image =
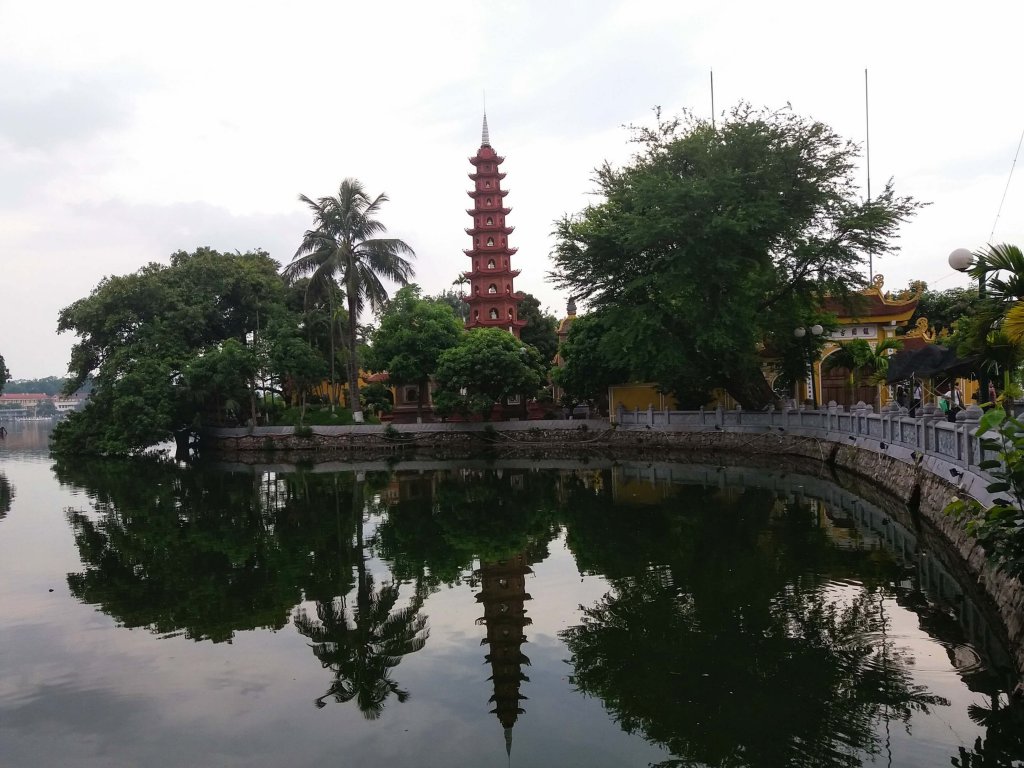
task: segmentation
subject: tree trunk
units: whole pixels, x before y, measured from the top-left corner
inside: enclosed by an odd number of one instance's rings
[[[762,372],[758,369],[737,372],[723,383],[725,390],[746,410],[762,410],[770,405],[774,407],[780,400],[770,387]]]
[[[357,322],[358,318],[357,293],[355,282],[356,278],[354,265],[350,263],[348,273],[347,297],[349,310],[348,327],[349,361],[348,359],[350,407],[354,422],[363,424],[364,418],[362,413],[358,376],[359,378],[359,366],[357,358]]]
[[[334,413],[335,407],[336,386],[335,363],[335,327],[336,319],[334,315],[333,298],[333,284],[329,289],[329,330],[330,370],[330,376],[329,389],[328,393],[331,413]]]

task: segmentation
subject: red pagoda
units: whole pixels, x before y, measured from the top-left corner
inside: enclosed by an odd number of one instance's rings
[[[468,177],[474,182],[474,189],[468,192],[475,205],[466,212],[473,217],[473,227],[465,229],[473,240],[473,247],[464,251],[471,260],[471,269],[462,275],[469,282],[468,295],[463,298],[469,305],[466,328],[491,327],[505,328],[518,338],[526,322],[518,317],[518,306],[524,295],[514,289],[513,280],[520,272],[511,268],[511,257],[518,249],[509,247],[508,238],[514,228],[506,226],[506,217],[511,209],[504,207],[504,199],[508,192],[501,189],[501,181],[507,175],[497,170],[505,159],[496,154],[490,144],[486,113],[483,120],[481,145],[475,157],[468,159],[475,169]]]

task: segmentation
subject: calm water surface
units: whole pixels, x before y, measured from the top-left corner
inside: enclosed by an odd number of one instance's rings
[[[1014,674],[978,597],[958,584],[942,553],[926,551],[913,527],[825,482],[776,472],[696,466],[591,464],[540,469],[528,463],[359,467],[190,469],[159,463],[55,462],[46,453],[46,426],[22,422],[0,444],[0,765],[5,766],[716,766],[1011,766],[1024,764],[1024,719],[1006,695]]]

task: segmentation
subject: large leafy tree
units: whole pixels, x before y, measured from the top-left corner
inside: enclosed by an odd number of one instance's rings
[[[799,117],[787,109],[772,112],[741,105],[717,125],[691,116],[658,121],[654,127],[634,129],[640,152],[622,169],[606,164],[597,169],[598,191],[603,201],[557,223],[553,275],[558,285],[605,313],[623,333],[622,356],[641,378],[658,381],[676,394],[723,387],[745,407],[759,408],[775,400],[760,367],[759,346],[793,346],[792,328],[805,325],[825,294],[846,295],[863,284],[862,264],[869,251],[875,258],[893,253],[896,230],[919,206],[910,198],[897,196],[890,183],[870,202],[857,198],[857,147],[820,122]]]
[[[616,329],[607,327],[598,314],[575,318],[560,352],[563,363],[552,371],[552,378],[563,391],[563,405],[571,407],[580,402],[597,403],[603,399],[611,385],[626,383],[630,378],[630,371],[623,363],[614,339]]]
[[[313,227],[306,231],[292,261],[285,269],[285,276],[291,279],[310,274],[312,287],[340,281],[347,301],[348,321],[346,330],[348,353],[347,364],[351,411],[356,422],[364,421],[359,399],[359,364],[357,319],[366,304],[375,310],[385,303],[389,297],[381,278],[405,285],[415,273],[407,257],[415,256],[412,250],[403,240],[380,237],[387,229],[376,217],[387,198],[384,194],[371,198],[358,180],[349,178],[342,181],[337,195],[313,200],[302,194],[299,199],[308,205],[314,216]]]
[[[558,349],[558,340],[557,336],[558,322],[557,318],[542,311],[539,300],[531,294],[527,293],[519,305],[518,315],[521,320],[526,320],[527,324],[521,330],[520,337],[522,341],[535,347],[545,361],[553,361]]]
[[[277,317],[288,317],[279,265],[263,251],[240,254],[221,254],[209,248],[172,254],[170,265],[151,264],[132,274],[105,278],[88,297],[79,300],[59,312],[58,331],[75,333],[79,338],[72,350],[65,392],[74,392],[90,377],[94,378],[93,394],[84,410],[71,415],[55,428],[53,446],[58,452],[120,455],[138,452],[173,435],[183,441],[209,410],[218,407],[209,397],[239,397],[239,371],[232,371],[230,363],[219,367],[199,360],[210,353],[226,363],[224,344],[234,339],[238,359],[248,336]],[[246,361],[250,382],[253,367]]]
[[[419,397],[417,408],[420,418],[430,375],[434,374],[442,353],[458,344],[465,333],[462,324],[448,303],[441,300],[421,298],[419,286],[410,285],[400,289],[381,315],[379,327],[372,333],[372,343],[367,362],[372,370],[387,371],[391,383],[400,386],[414,383],[418,385]]]
[[[506,331],[495,328],[482,328],[469,331],[458,345],[444,352],[439,358],[436,376],[438,388],[435,394],[435,408],[443,414],[456,410],[487,415],[495,403],[507,397],[521,395],[531,399],[538,393],[546,380],[547,365],[535,348],[524,344]]]

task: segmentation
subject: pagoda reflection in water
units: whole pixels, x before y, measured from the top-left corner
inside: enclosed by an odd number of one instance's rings
[[[511,752],[512,729],[523,710],[520,706],[521,701],[527,699],[520,691],[521,682],[530,680],[522,671],[522,666],[531,664],[521,647],[527,640],[523,629],[533,622],[526,614],[524,602],[533,598],[525,591],[525,576],[532,572],[525,553],[520,552],[507,558],[491,562],[481,562],[480,568],[474,573],[482,587],[475,599],[484,606],[484,615],[476,623],[486,625],[487,633],[480,645],[489,645],[490,651],[485,658],[491,667],[494,692],[490,700],[495,706],[491,713],[496,715],[503,728],[507,754]]]

